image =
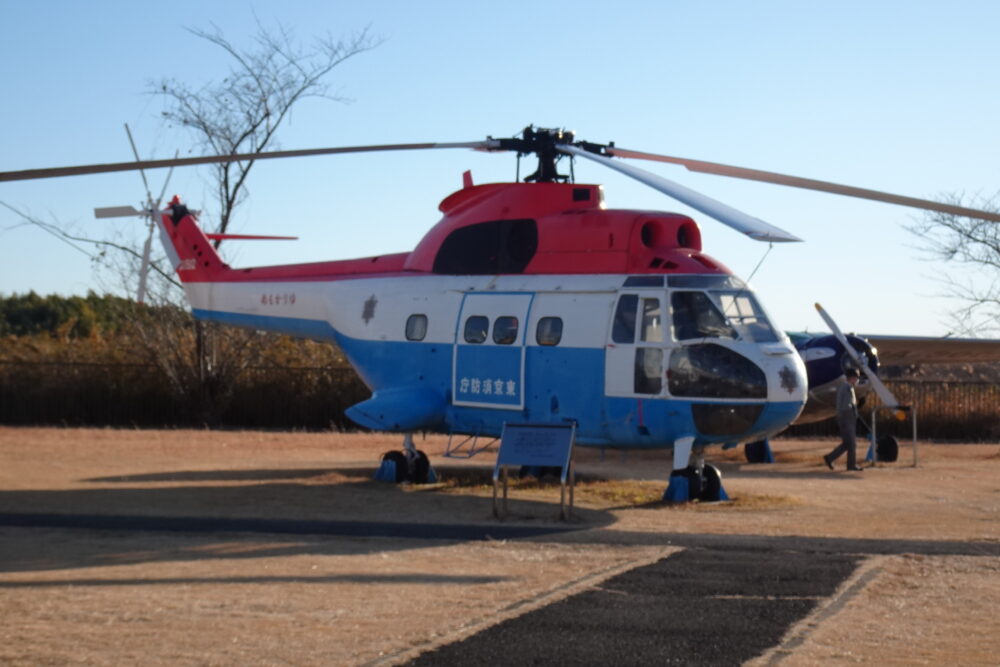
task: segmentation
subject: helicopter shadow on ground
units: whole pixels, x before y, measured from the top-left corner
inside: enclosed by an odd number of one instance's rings
[[[552,536],[611,524],[615,519],[609,511],[576,509],[571,522],[558,521],[559,503],[517,497],[516,491],[511,493],[509,519],[500,523],[492,515],[492,497],[482,493],[447,492],[439,488],[407,487],[370,481],[372,469],[290,469],[179,471],[92,479],[93,488],[0,491],[0,572],[33,571],[186,560],[256,558],[307,554],[350,555],[425,548],[466,541]]]
[[[123,577],[119,574],[101,576],[100,569],[120,566],[215,561],[227,561],[304,556],[336,556],[369,555],[414,548],[441,546],[441,541],[385,540],[346,540],[313,535],[293,536],[244,533],[173,533],[153,531],[89,530],[53,528],[24,528],[0,527],[0,589],[84,586],[312,583],[463,585],[499,582],[505,577],[472,574],[454,575],[414,571],[405,573],[271,574],[248,574],[217,576],[159,576]],[[85,575],[76,577],[3,579],[4,574],[83,570]],[[260,571],[260,566],[249,566],[248,571]]]
[[[333,474],[339,475],[357,480],[371,479],[374,470],[367,468],[307,468],[293,469],[278,468],[272,469],[222,470],[187,470],[98,477],[82,480],[91,483],[165,483],[188,482],[198,483],[209,482],[265,482],[281,480],[302,480],[317,479]]]
[[[848,479],[854,478],[854,475],[846,475],[842,464],[836,469],[832,471],[822,464],[814,469],[805,469],[799,468],[789,469],[778,464],[750,464],[720,461],[713,461],[712,464],[718,468],[723,476],[724,480],[729,479],[785,479],[806,480],[843,478]]]

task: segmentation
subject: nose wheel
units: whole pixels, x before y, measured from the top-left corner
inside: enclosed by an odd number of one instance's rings
[[[714,465],[705,463],[703,448],[693,449],[693,438],[681,438],[674,443],[674,469],[671,474],[669,484],[663,496],[664,501],[670,503],[683,503],[695,501],[706,502],[715,502],[730,499],[722,484],[722,474]]]
[[[705,464],[699,473],[697,467],[693,465],[681,470],[676,470],[671,473],[669,485],[663,497],[664,501],[670,503],[681,503],[697,501],[704,502],[716,502],[730,499],[722,484],[722,475],[718,468],[711,464]]]
[[[416,484],[436,483],[436,475],[425,453],[416,449],[411,434],[404,434],[403,451],[397,450],[390,450],[383,455],[379,467],[374,476],[374,480],[395,483],[410,482]]]

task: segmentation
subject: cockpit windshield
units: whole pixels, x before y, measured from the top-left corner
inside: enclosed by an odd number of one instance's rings
[[[747,289],[710,289],[706,291],[673,291],[671,295],[672,320],[675,339],[680,341],[707,338],[739,338],[760,343],[776,342],[780,340],[757,301]]]
[[[727,320],[739,333],[740,337],[760,343],[778,342],[780,338],[768,320],[766,315],[752,294],[746,290],[714,290],[709,292],[713,300],[721,309]]]
[[[709,338],[737,338],[736,331],[726,321],[716,304],[704,292],[674,291],[671,296],[672,316],[675,339],[682,340]]]

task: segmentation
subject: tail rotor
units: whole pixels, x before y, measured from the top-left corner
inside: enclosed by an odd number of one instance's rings
[[[146,296],[148,289],[148,277],[151,261],[152,241],[156,226],[156,216],[166,192],[173,172],[173,165],[169,170],[158,198],[153,198],[144,169],[140,166],[138,170],[142,179],[147,197],[144,210],[139,210],[132,206],[122,206],[94,208],[95,218],[129,217],[133,216],[145,218],[148,230],[144,244],[141,258],[136,295],[136,301],[141,304],[145,303]],[[126,122],[125,128],[132,151],[138,164],[142,162],[129,127]],[[174,156],[175,161],[179,155],[179,151]]]

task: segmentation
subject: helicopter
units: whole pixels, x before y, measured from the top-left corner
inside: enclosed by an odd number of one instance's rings
[[[372,393],[370,398],[347,409],[347,416],[365,428],[406,433],[400,461],[421,468],[410,433],[425,431],[496,439],[506,424],[574,423],[578,446],[673,450],[668,498],[714,500],[723,496],[719,471],[704,461],[705,447],[766,440],[799,420],[816,420],[833,414],[829,398],[849,364],[858,367],[885,404],[898,405],[878,379],[878,351],[862,337],[789,335],[775,325],[751,287],[703,249],[699,225],[689,216],[667,212],[605,208],[603,185],[578,183],[558,170],[561,158],[586,159],[627,175],[754,239],[766,243],[799,242],[797,236],[621,159],[673,163],[694,171],[840,194],[1000,222],[996,213],[787,175],[626,149],[579,140],[573,132],[529,126],[517,137],[466,142],[377,145],[169,159],[0,173],[2,181],[234,161],[397,150],[468,149],[537,157],[536,171],[512,183],[475,184],[469,171],[463,175],[463,187],[440,201],[441,219],[410,252],[305,264],[234,268],[223,262],[211,241],[252,236],[205,235],[194,214],[177,196],[153,218],[196,319],[336,343]]]

